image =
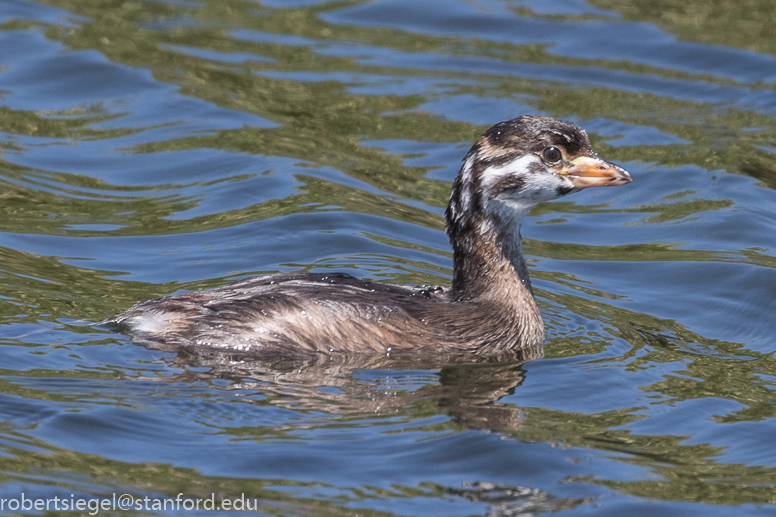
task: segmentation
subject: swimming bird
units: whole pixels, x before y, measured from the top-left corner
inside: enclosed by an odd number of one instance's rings
[[[590,187],[619,186],[633,181],[628,171],[597,156],[585,131],[573,124],[549,117],[524,116],[493,125],[472,145],[456,178],[446,212],[446,230],[453,249],[453,279],[450,288],[400,286],[361,280],[345,274],[317,273],[289,273],[250,278],[218,288],[155,298],[140,303],[103,323],[119,325],[139,342],[176,347],[201,347],[274,355],[290,355],[350,353],[396,354],[407,353],[441,353],[490,354],[541,344],[545,336],[542,319],[533,295],[528,271],[522,252],[521,225],[532,206]]]

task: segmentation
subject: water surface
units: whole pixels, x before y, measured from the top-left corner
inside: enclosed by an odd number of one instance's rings
[[[111,498],[114,493],[140,498],[251,498],[265,515],[709,515],[771,515],[776,509],[776,317],[776,6],[765,0],[740,3],[597,0],[182,1],[11,0],[0,7],[0,498]],[[490,364],[369,360],[275,364],[228,356],[152,350],[90,325],[151,296],[217,286],[252,275],[284,271],[339,271],[382,282],[450,285],[452,262],[442,214],[461,159],[478,135],[495,122],[525,114],[556,116],[584,126],[600,154],[628,168],[636,182],[624,188],[592,190],[536,207],[524,224],[525,250],[548,335],[544,349]]]

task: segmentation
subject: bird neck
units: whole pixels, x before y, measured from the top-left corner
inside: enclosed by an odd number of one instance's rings
[[[527,211],[512,211],[505,217],[501,208],[497,207],[485,216],[474,216],[460,232],[453,229],[450,233],[454,254],[454,273],[452,289],[453,299],[457,301],[467,301],[478,299],[499,300],[508,304],[513,301],[523,308],[527,303],[535,306],[529,275],[522,252],[522,242],[520,232],[522,220]]]
[[[464,228],[448,227],[454,251],[454,273],[452,289],[452,302],[473,303],[487,308],[486,320],[481,321],[482,326],[495,325],[494,332],[507,333],[515,343],[541,343],[544,338],[544,325],[533,294],[527,268],[522,253],[520,230],[522,218],[528,210],[510,213],[514,216],[508,218],[498,217],[498,210],[485,216],[477,215],[468,220]]]

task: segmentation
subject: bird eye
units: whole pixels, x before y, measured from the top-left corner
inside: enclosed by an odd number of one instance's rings
[[[556,147],[548,147],[543,150],[543,158],[548,162],[557,162],[562,159],[562,154],[560,150]]]

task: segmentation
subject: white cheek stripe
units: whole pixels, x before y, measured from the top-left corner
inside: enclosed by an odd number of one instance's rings
[[[539,203],[558,198],[558,187],[573,187],[573,183],[567,178],[553,172],[545,172],[541,171],[531,172],[530,168],[532,164],[540,163],[541,159],[536,155],[531,153],[517,158],[503,165],[486,168],[482,173],[482,181],[483,197],[486,211],[497,210],[503,217],[503,210],[508,207],[513,210],[526,210]],[[490,201],[490,193],[494,185],[503,178],[510,175],[520,177],[525,183],[519,191],[507,191],[500,194],[494,199]]]
[[[488,167],[482,172],[481,181],[485,199],[488,199],[492,187],[502,178],[508,175],[513,175],[528,176],[529,166],[540,161],[540,159],[536,154],[531,153],[519,157],[511,161],[499,166]]]

